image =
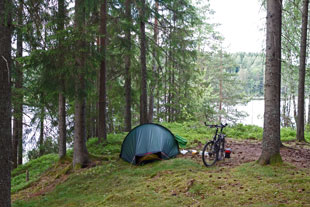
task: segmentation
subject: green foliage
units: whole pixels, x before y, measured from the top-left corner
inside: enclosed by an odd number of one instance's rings
[[[227,130],[225,131],[228,137],[243,139],[262,139],[263,131],[264,130],[260,127],[252,125],[248,125],[239,124],[235,125],[231,126],[233,127],[227,127]]]
[[[177,134],[184,138],[188,140],[188,142],[186,146],[187,148],[192,146],[192,145],[198,141],[205,142],[206,139],[210,139],[214,136],[214,131],[204,126],[200,123],[196,122],[186,122],[182,123],[160,123],[164,126],[169,129],[172,133]]]
[[[19,165],[17,168],[12,171],[12,177],[11,181],[12,185],[12,193],[14,193],[29,186],[32,183],[38,180],[43,173],[45,172],[55,164],[58,159],[58,155],[54,154],[48,154],[36,159],[30,161],[23,165]],[[29,181],[26,182],[26,173],[27,169],[29,173]]]
[[[227,53],[221,49],[219,49],[210,53],[201,52],[198,57],[198,67],[204,72],[203,75],[204,79],[202,82],[203,89],[202,90],[202,99],[200,105],[196,108],[200,109],[197,114],[198,119],[203,119],[209,122],[219,122],[219,120],[224,120],[234,122],[245,116],[244,112],[236,110],[236,106],[242,104],[246,104],[249,100],[245,90],[245,83],[241,82],[239,76],[239,67],[235,56]]]
[[[189,141],[188,147],[196,143],[195,139],[204,143],[205,141],[213,138],[216,129],[211,129],[206,127],[203,123],[195,122],[185,122],[183,123],[160,123],[169,129],[174,133],[179,135],[185,138]],[[235,125],[229,125],[225,127],[224,132],[228,138],[241,139],[250,139],[261,140],[263,135],[263,128],[258,126],[250,125],[237,124]],[[290,128],[281,128],[281,139],[283,142],[296,140],[296,129]],[[305,134],[305,138],[309,143],[310,139],[310,132],[306,130]]]
[[[247,95],[260,97],[263,96],[264,90],[264,71],[265,63],[264,56],[263,54],[255,53],[234,53],[236,54],[232,54],[233,58],[236,62],[237,67],[235,68],[238,73],[238,76],[241,81],[244,85],[244,91]]]
[[[40,150],[43,154],[47,154],[56,153],[58,152],[58,144],[50,137],[46,137],[42,145],[43,146],[38,146],[38,147],[33,149],[29,151],[28,150],[27,157],[28,155],[28,160],[32,160],[40,157]]]
[[[92,138],[87,141],[87,148],[89,152],[90,153],[97,156],[104,155],[112,155],[116,153],[120,153],[121,147],[122,142],[126,135],[126,133],[121,133],[117,134],[108,134],[108,139],[107,143],[98,144],[98,138]]]

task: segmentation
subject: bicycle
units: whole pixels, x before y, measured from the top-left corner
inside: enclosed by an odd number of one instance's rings
[[[215,161],[221,160],[224,158],[225,146],[225,139],[226,135],[224,134],[223,133],[223,127],[224,129],[227,125],[228,124],[213,125],[208,125],[205,123],[206,126],[212,128],[216,128],[215,134],[212,140],[206,143],[203,149],[202,154],[202,158],[204,165],[208,167],[213,165],[217,162]],[[218,134],[218,132],[220,128],[220,132]]]

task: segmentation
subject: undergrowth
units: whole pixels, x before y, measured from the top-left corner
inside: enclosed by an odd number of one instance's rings
[[[206,127],[203,123],[195,122],[186,122],[184,123],[163,123],[163,125],[169,129],[175,134],[177,134],[189,140],[189,144],[196,144],[195,139],[204,143],[204,142],[213,138],[216,129]],[[229,138],[240,139],[250,139],[261,140],[263,135],[263,128],[258,126],[251,125],[235,124],[237,125],[228,126],[224,128],[224,132]],[[290,128],[281,128],[281,140],[285,142],[285,141],[289,141],[296,140],[296,129]],[[310,130],[305,130],[305,138],[307,142],[310,142]]]
[[[50,168],[56,163],[58,159],[58,155],[54,154],[48,154],[34,160],[32,160],[27,163],[23,165],[19,165],[17,168],[12,171],[12,175],[11,183],[12,187],[11,189],[12,193],[16,192],[28,186],[32,183],[40,178],[40,175]],[[29,175],[29,179],[30,180],[26,181],[26,172],[28,170]]]

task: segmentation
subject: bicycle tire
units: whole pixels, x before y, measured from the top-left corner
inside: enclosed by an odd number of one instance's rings
[[[202,158],[204,165],[208,167],[214,165],[216,162],[218,158],[218,150],[216,146],[215,145],[214,141],[209,141],[204,147],[202,153]]]

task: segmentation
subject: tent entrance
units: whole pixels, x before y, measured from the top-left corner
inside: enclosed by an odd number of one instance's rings
[[[136,155],[135,158],[137,164],[140,165],[146,164],[152,162],[160,160],[162,160],[162,154],[161,152],[157,152],[155,153],[148,153],[141,155]]]

